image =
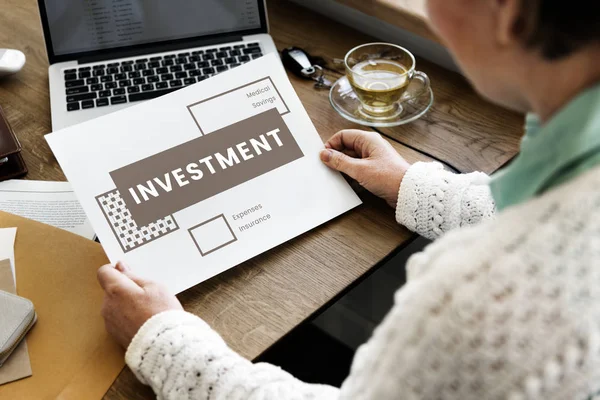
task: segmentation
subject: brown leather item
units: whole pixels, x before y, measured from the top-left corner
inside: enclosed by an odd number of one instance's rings
[[[21,153],[21,146],[17,138],[7,120],[1,107],[0,108],[0,160],[7,158],[7,160],[0,163],[0,181],[2,181],[26,175],[28,171]]]

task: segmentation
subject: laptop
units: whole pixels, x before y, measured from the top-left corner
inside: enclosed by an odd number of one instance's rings
[[[272,39],[269,35],[265,0],[38,0],[49,61],[49,78],[51,105],[52,129],[56,130],[89,120],[168,93],[204,80],[266,54],[277,51]]]

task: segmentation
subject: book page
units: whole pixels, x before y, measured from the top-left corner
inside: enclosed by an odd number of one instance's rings
[[[27,218],[63,229],[90,239],[94,238],[94,231],[70,184],[66,182],[34,181],[24,180],[10,180],[0,183],[0,210]]]

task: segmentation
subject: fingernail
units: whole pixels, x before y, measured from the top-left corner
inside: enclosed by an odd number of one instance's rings
[[[322,150],[320,154],[320,157],[323,162],[329,162],[331,159],[332,155],[332,151],[330,150]]]
[[[123,262],[120,261],[116,264],[115,268],[120,271],[123,272],[124,272],[129,269],[128,268]]]

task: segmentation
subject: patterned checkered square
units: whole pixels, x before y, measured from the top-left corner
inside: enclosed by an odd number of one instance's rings
[[[139,228],[132,218],[130,212],[127,207],[118,190],[115,190],[96,197],[96,199],[111,227],[125,253],[126,252],[133,250],[149,242],[164,236],[179,229],[172,215],[168,216],[153,223]]]

